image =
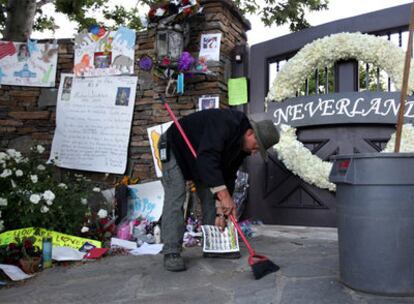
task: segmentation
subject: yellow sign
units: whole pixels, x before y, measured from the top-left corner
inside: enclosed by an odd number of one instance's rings
[[[34,237],[35,241],[34,245],[42,248],[42,241],[43,237],[51,237],[54,246],[65,246],[70,247],[76,249],[80,249],[85,242],[87,242],[97,247],[97,248],[101,248],[101,242],[94,240],[83,238],[61,233],[44,229],[45,228],[39,228],[29,227],[31,228],[26,228],[8,231],[0,234],[0,246],[9,244],[17,241],[17,239],[21,240],[30,237]]]

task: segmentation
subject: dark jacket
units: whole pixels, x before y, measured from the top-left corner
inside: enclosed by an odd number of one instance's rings
[[[249,154],[242,150],[242,141],[244,133],[251,127],[248,119],[244,113],[237,111],[222,109],[210,109],[197,112],[182,118],[179,121],[184,131],[197,153],[197,160],[194,158],[176,126],[173,123],[167,132],[167,139],[185,179],[187,180],[200,181],[210,187],[225,185],[232,191],[237,171],[244,159]]]

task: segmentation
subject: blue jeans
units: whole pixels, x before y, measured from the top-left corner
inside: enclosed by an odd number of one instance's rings
[[[186,194],[186,183],[172,151],[170,150],[169,161],[162,163],[162,176],[161,181],[164,188],[164,203],[161,221],[161,237],[164,244],[163,251],[164,254],[175,253],[181,252],[182,248],[183,236],[185,231],[185,227],[183,207],[185,202]],[[200,199],[201,203],[203,220],[203,224],[214,225],[216,215],[215,202],[213,195],[207,186],[200,182],[194,181],[198,195]]]

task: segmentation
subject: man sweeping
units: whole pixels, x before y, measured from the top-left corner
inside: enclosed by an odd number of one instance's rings
[[[265,120],[257,122],[250,120],[244,113],[227,109],[208,109],[191,114],[178,121],[195,150],[198,158],[194,158],[194,156],[174,123],[161,137],[159,144],[160,154],[163,161],[162,168],[162,182],[165,193],[163,212],[161,223],[161,235],[164,246],[164,266],[167,271],[182,271],[186,269],[185,263],[181,255],[183,235],[185,228],[183,218],[183,209],[186,193],[186,181],[191,180],[195,183],[198,195],[201,201],[202,208],[203,224],[208,225],[215,225],[223,229],[226,225],[226,216],[231,214],[236,218],[236,207],[231,195],[233,191],[237,170],[247,156],[259,151],[263,158],[267,160],[267,150],[279,141],[279,133],[271,120]]]

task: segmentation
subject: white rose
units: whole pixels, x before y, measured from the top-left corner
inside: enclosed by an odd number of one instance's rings
[[[44,195],[42,195],[45,200],[48,201],[53,201],[55,199],[55,195],[52,191],[48,190],[47,190],[42,194]]]
[[[49,210],[50,209],[46,206],[42,206],[40,210],[41,213],[47,213]]]
[[[67,185],[63,183],[59,183],[61,184],[58,184],[58,188],[59,187],[63,189],[68,189]]]
[[[30,175],[30,178],[33,183],[37,183],[38,181],[38,176],[36,175]]]
[[[34,204],[38,204],[41,199],[41,196],[38,194],[32,194],[29,199],[31,203],[32,202]]]
[[[45,148],[41,145],[37,145],[36,147],[36,151],[40,154],[42,154],[45,150]]]
[[[46,204],[50,206],[53,204],[53,201],[47,200],[46,199]]]
[[[102,190],[98,187],[94,187],[92,190],[95,192],[99,192]]]
[[[14,158],[16,156],[17,152],[15,149],[7,149],[6,152],[8,155]]]
[[[19,177],[23,176],[23,171],[19,169],[17,170],[16,170],[15,174],[18,178]]]
[[[108,216],[108,212],[106,210],[102,209],[100,209],[97,214],[100,219],[106,218]]]
[[[44,171],[46,168],[44,165],[40,164],[37,166],[37,170],[42,171]]]
[[[4,169],[2,173],[1,172],[0,177],[5,178],[11,175],[12,175],[12,171],[9,169]]]
[[[81,230],[81,233],[85,233],[89,231],[89,228],[85,226],[83,226]]]
[[[8,202],[6,198],[1,198],[0,196],[0,206],[7,206]]]
[[[84,205],[86,205],[88,202],[89,201],[85,198],[81,198],[81,203]]]
[[[4,153],[5,152],[0,152],[0,162],[2,162],[9,159],[9,158],[8,154]]]

